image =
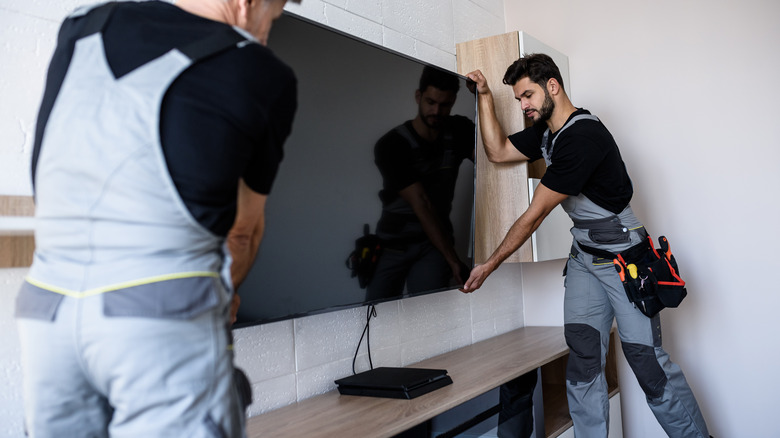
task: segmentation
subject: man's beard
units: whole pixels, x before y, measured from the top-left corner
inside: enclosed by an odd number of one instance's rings
[[[420,118],[424,125],[431,129],[438,129],[441,127],[444,117],[440,116],[423,116],[422,111],[418,111]]]
[[[538,112],[539,112],[539,122],[545,122],[550,119],[554,111],[555,107],[555,103],[551,98],[546,88],[545,89],[545,99],[541,108]]]

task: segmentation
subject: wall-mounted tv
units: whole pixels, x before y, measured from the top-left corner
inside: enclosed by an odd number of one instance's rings
[[[461,76],[446,72],[459,91],[421,97],[422,107],[418,104],[416,93],[423,71],[445,72],[427,64],[285,12],[274,25],[268,46],[295,71],[298,81],[298,108],[291,135],[285,145],[285,154],[266,206],[266,232],[252,270],[238,291],[242,301],[235,328],[457,288],[460,284],[434,244],[420,233],[425,230],[404,196],[410,196],[410,183],[422,188],[433,210],[442,215],[435,223],[455,251],[465,274],[472,267],[476,98]],[[367,225],[370,234],[382,237],[373,277],[368,281],[364,263],[356,270],[354,256],[350,265],[349,255],[373,256],[370,250],[353,252]],[[424,107],[424,125],[438,133],[435,140],[421,137],[411,120],[416,118]],[[421,183],[403,175],[411,172],[426,175]]]

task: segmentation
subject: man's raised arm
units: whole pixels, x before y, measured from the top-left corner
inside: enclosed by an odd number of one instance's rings
[[[527,157],[516,149],[509,140],[501,125],[497,117],[492,93],[487,83],[486,79],[479,69],[465,75],[476,83],[478,94],[479,124],[483,141],[484,147],[488,160],[495,163],[501,163],[523,161],[528,161]]]

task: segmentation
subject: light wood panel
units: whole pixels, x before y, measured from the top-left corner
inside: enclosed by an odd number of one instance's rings
[[[411,400],[392,399],[341,395],[335,390],[249,419],[247,425],[247,436],[251,438],[264,436],[285,437],[390,437],[415,426],[517,377],[567,354],[568,350],[564,340],[562,327],[526,327],[431,358],[410,366],[423,368],[446,369],[453,380],[453,384]]]
[[[0,231],[0,268],[19,267],[25,267],[30,266],[35,246],[32,233],[11,233]],[[32,197],[26,196],[0,196],[0,216],[34,216],[34,202]]]
[[[475,224],[475,263],[483,263],[498,246],[513,223],[529,207],[529,196],[527,187],[528,167],[527,163],[497,164],[489,162],[485,154],[481,134],[478,135]],[[518,32],[504,34],[462,43],[456,44],[457,68],[459,73],[464,75],[477,69],[483,72],[493,95],[497,116],[506,133],[510,134],[525,129],[525,119],[519,104],[515,101],[512,88],[504,84],[502,80],[508,66],[519,57],[520,50]],[[530,240],[505,261],[509,262],[534,261]]]

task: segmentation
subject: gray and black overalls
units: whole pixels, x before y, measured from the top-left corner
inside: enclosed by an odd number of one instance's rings
[[[33,264],[18,297],[16,314],[22,343],[25,403],[28,432],[41,436],[71,436],[76,431],[83,436],[242,436],[244,418],[233,382],[232,352],[227,330],[227,306],[231,298],[230,258],[221,238],[203,227],[190,215],[168,173],[160,142],[160,108],[165,91],[182,72],[198,60],[253,40],[249,35],[225,25],[224,33],[211,35],[184,48],[172,50],[116,79],[106,60],[102,32],[115,4],[78,11],[73,17],[83,16],[88,30],[76,43],[68,70],[46,124],[36,174],[36,250]]]
[[[610,331],[615,318],[625,356],[647,397],[648,404],[665,431],[672,437],[708,437],[707,428],[694,396],[687,383],[679,366],[673,363],[662,347],[659,315],[649,319],[630,303],[611,259],[600,258],[584,252],[578,243],[617,254],[645,240],[647,233],[628,205],[621,213],[616,214],[597,205],[582,193],[564,200],[562,206],[575,224],[571,230],[574,240],[566,268],[564,311],[565,335],[570,351],[567,373],[567,392],[576,437],[606,437],[608,432],[609,401],[604,371]],[[573,117],[563,126],[548,149],[549,128],[545,133],[542,143],[542,152],[547,165],[551,165],[555,141],[563,131],[582,120],[600,121],[594,115],[582,114]]]

